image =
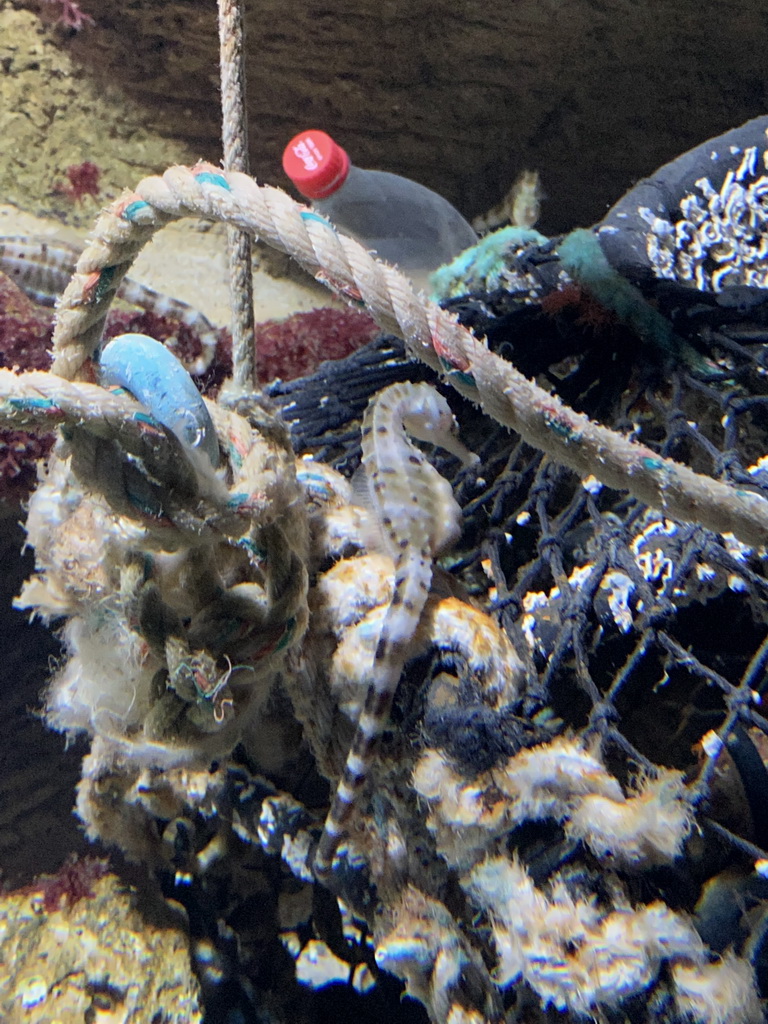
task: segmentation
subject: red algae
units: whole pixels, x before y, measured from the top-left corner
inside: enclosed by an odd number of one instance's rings
[[[20,888],[15,892],[33,895],[41,894],[43,909],[49,914],[65,906],[70,908],[83,899],[88,899],[94,897],[93,884],[106,875],[109,869],[107,860],[88,855],[81,857],[72,853],[53,875],[40,875],[33,883]]]
[[[295,314],[282,321],[267,321],[256,326],[256,344],[259,379],[262,384],[276,378],[289,380],[312,373],[322,361],[343,358],[373,340],[380,332],[378,326],[367,314],[354,310],[339,310],[331,308],[322,308]]]
[[[614,312],[604,306],[588,292],[575,283],[569,283],[548,293],[540,301],[541,310],[552,318],[566,312],[572,314],[574,323],[597,334],[616,326],[619,320]]]
[[[92,887],[94,882],[103,877],[107,870],[107,862],[91,856],[80,858],[73,854],[66,860],[57,873],[51,876],[43,876],[37,883],[43,894],[43,907],[49,913],[59,908],[63,901],[70,908],[83,898],[92,898],[94,894]]]
[[[42,0],[51,8],[53,24],[60,25],[75,32],[80,32],[85,25],[95,25],[94,19],[87,13],[83,11],[75,0]]]
[[[199,335],[194,328],[173,317],[161,315],[145,310],[125,311],[111,310],[108,315],[103,337],[104,342],[124,333],[141,333],[168,345],[169,349],[187,366],[191,365],[201,356],[203,349]],[[204,375],[205,379],[216,370],[219,359],[217,355],[210,370]],[[226,333],[223,329],[218,332],[219,336]]]
[[[23,431],[7,430],[0,430],[0,501],[6,500],[18,503],[26,499],[36,483],[37,477],[36,462],[48,455],[53,445],[54,434],[36,436]]]
[[[0,367],[22,370],[43,370],[49,368],[51,361],[50,351],[53,326],[53,311],[35,305],[5,274],[0,273]],[[3,429],[0,433],[0,500],[22,501],[28,494],[37,479],[36,462],[47,454],[53,444],[53,435],[40,437],[21,431]]]
[[[374,339],[380,330],[369,316],[358,311],[321,308],[295,314],[283,320],[270,320],[256,325],[255,330],[259,382],[263,384],[276,379],[290,380],[312,373],[323,361],[343,358]],[[142,311],[133,312],[111,311],[104,334],[105,340],[127,332],[145,333],[156,340],[167,343],[176,356],[189,366],[201,355],[202,348],[199,337],[193,328],[173,318]],[[226,327],[219,330],[215,357],[210,368],[198,378],[197,383],[204,395],[213,395],[232,373],[231,336]]]
[[[80,200],[86,195],[97,197],[100,191],[99,183],[101,172],[97,165],[89,161],[85,161],[80,164],[70,165],[66,169],[67,184],[57,183],[54,187],[54,192],[65,195],[74,202]]]
[[[50,352],[53,329],[53,314],[51,310],[38,306],[21,291],[7,275],[0,273],[0,366],[25,370],[47,369],[52,361]]]

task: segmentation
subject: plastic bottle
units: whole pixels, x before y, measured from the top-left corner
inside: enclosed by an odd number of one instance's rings
[[[388,172],[361,169],[352,165],[347,152],[323,131],[307,130],[296,135],[288,144],[283,155],[283,169],[302,195],[311,200],[313,207],[344,233],[353,237],[386,261],[395,264],[412,279],[416,287],[425,287],[432,271],[451,260],[460,252],[478,241],[478,237],[470,225],[446,199],[412,180]]]

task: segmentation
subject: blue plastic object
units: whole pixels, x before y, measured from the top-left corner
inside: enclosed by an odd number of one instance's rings
[[[99,359],[99,376],[101,385],[123,387],[142,403],[156,420],[172,432],[188,451],[204,454],[215,469],[219,464],[220,454],[215,429],[207,408],[191,377],[179,360],[163,344],[143,334],[123,334],[109,341],[102,350]]]

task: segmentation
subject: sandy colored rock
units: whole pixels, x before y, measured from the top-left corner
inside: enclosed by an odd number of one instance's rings
[[[195,1024],[202,1020],[196,983],[189,961],[188,938],[178,918],[158,899],[143,898],[142,913],[137,908],[136,896],[112,874],[93,883],[93,896],[47,914],[39,894],[24,891],[5,894],[0,901],[0,963],[5,964],[0,975],[0,1018],[7,1024],[39,1024],[56,1021],[91,1021],[103,1024]]]
[[[104,202],[135,182],[142,175],[191,158],[191,151],[182,143],[155,135],[146,127],[146,113],[114,86],[94,81],[31,10],[15,10],[8,2],[0,4],[0,135],[4,140],[0,171],[0,199],[12,201],[36,213],[54,214],[71,224],[90,225]],[[85,196],[77,203],[56,189],[66,183],[66,167],[88,160],[97,164],[101,172],[99,197]]]

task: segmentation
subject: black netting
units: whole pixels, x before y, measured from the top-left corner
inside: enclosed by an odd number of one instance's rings
[[[768,721],[761,710],[768,657],[766,554],[691,523],[679,523],[627,496],[556,465],[441,384],[461,423],[463,440],[481,457],[481,475],[458,470],[455,460],[436,453],[438,468],[452,479],[466,518],[461,543],[443,563],[501,621],[527,665],[528,686],[514,719],[499,720],[468,697],[461,709],[419,723],[419,743],[444,749],[470,776],[523,747],[562,730],[600,736],[607,761],[620,780],[661,765],[682,769],[696,796],[698,834],[687,864],[656,873],[645,891],[693,914],[706,882],[725,869],[768,857],[768,815],[765,808]],[[768,340],[762,301],[735,308],[668,288],[665,311],[679,332],[720,370],[703,376],[654,350],[581,294],[566,295],[553,311],[504,292],[474,295],[451,303],[460,318],[527,373],[590,416],[699,471],[768,495],[768,468],[760,460],[768,451]],[[399,343],[387,340],[304,381],[272,387],[273,398],[286,409],[296,445],[350,474],[359,460],[358,416],[370,394],[408,374],[425,379],[424,367],[404,361]],[[557,828],[519,838],[533,872],[544,851],[551,870],[574,852]],[[748,935],[742,918],[713,948],[743,947]],[[330,431],[317,413],[328,393],[341,394]],[[749,908],[763,897],[756,891],[742,896]],[[703,915],[701,933],[717,928]]]

